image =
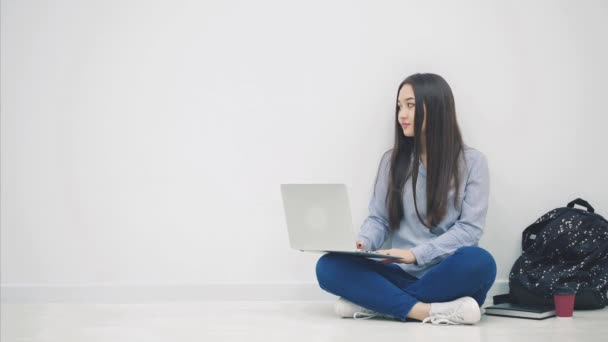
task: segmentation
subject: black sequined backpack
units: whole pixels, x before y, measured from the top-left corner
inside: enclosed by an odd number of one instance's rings
[[[558,288],[565,288],[575,291],[575,309],[598,309],[608,305],[608,221],[596,213],[590,204],[578,197],[564,207],[551,210],[525,229],[522,236],[522,254],[513,265],[509,277],[509,294],[494,297],[494,303],[509,302],[518,304],[541,305],[553,305],[553,292]],[[588,210],[573,208],[575,204],[583,206]]]

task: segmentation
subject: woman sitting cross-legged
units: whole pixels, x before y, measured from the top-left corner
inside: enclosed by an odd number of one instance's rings
[[[463,143],[456,117],[455,104],[451,89],[443,78],[434,74],[414,74],[404,80],[398,87],[395,120],[395,140],[393,148],[382,155],[369,207],[369,215],[363,223],[356,244],[357,248],[400,257],[379,261],[358,256],[333,253],[324,254],[317,262],[316,269],[317,280],[322,289],[340,297],[334,307],[338,316],[359,318],[384,317],[406,321],[419,321],[437,324],[473,324],[479,321],[482,313],[480,308],[496,276],[496,264],[490,253],[477,246],[483,232],[488,206],[490,182],[487,158],[479,151]],[[378,250],[391,235],[392,249]]]

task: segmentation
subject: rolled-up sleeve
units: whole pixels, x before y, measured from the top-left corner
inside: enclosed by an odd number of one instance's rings
[[[485,226],[486,216],[488,208],[490,185],[490,178],[488,165],[486,157],[480,153],[478,158],[473,161],[466,184],[462,205],[462,209],[459,218],[446,232],[430,241],[410,249],[417,259],[417,265],[424,265],[437,262],[445,258],[455,252],[459,247],[476,245],[481,237]]]
[[[369,215],[364,221],[358,234],[357,239],[363,241],[365,249],[372,250],[378,250],[389,236],[389,227],[387,210],[385,202],[388,187],[390,167],[391,149],[382,156],[378,169],[376,180],[370,202],[368,207],[369,211]]]

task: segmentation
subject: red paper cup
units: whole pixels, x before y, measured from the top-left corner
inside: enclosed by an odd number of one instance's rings
[[[575,294],[561,293],[555,293],[554,296],[555,309],[557,317],[572,317],[573,315],[574,306],[575,298]]]

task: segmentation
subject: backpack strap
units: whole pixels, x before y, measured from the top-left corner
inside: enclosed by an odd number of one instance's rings
[[[594,213],[594,208],[586,201],[580,198],[578,198],[568,203],[567,206],[569,208],[573,208],[575,204],[577,204],[586,208],[588,212]]]

